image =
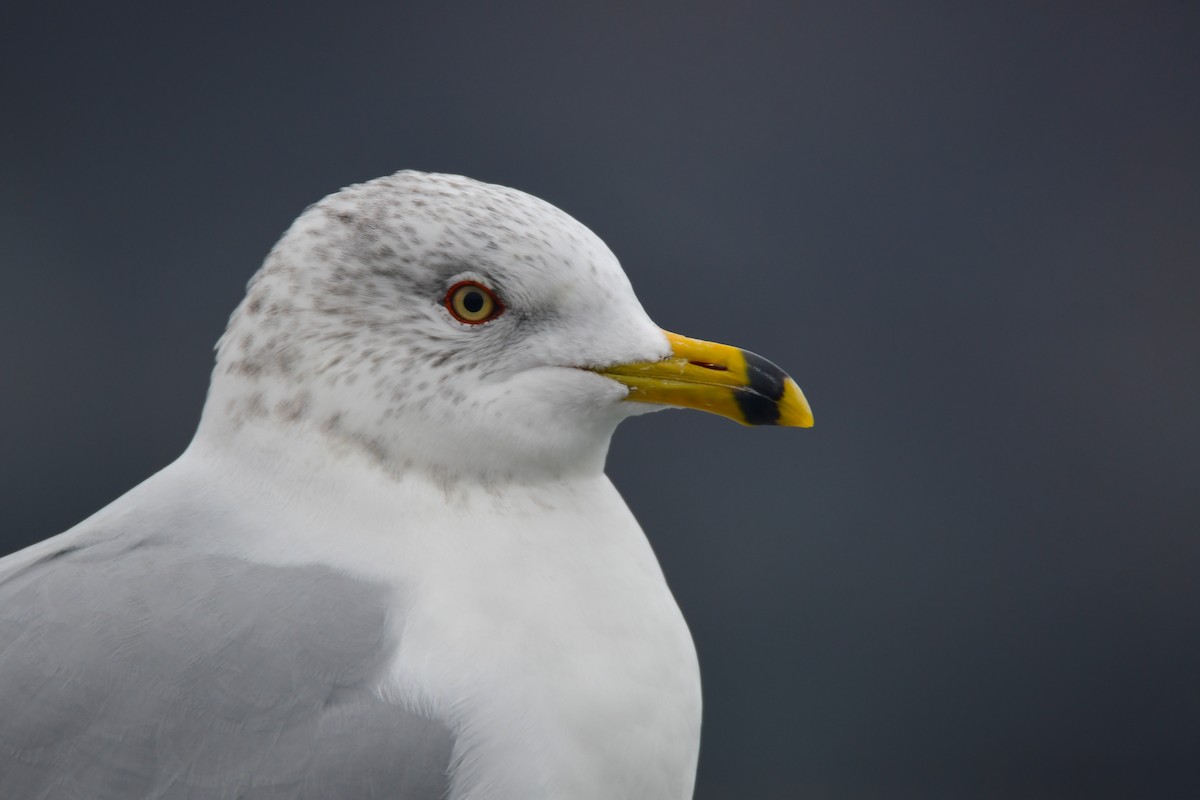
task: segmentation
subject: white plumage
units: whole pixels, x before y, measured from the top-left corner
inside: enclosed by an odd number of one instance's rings
[[[528,800],[532,798],[688,798],[692,794],[700,730],[699,675],[690,636],[643,533],[602,471],[610,434],[623,417],[653,407],[625,402],[627,387],[583,367],[661,360],[670,354],[668,340],[643,311],[614,256],[590,231],[553,207],[522,193],[457,177],[406,172],[344,190],[307,209],[267,258],[225,332],[198,434],[179,460],[69,532],[0,561],[0,788],[3,797],[377,797]],[[441,302],[448,287],[475,280],[503,297],[504,313],[483,326],[460,323]]]

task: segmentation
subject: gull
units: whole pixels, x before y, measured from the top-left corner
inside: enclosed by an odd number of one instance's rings
[[[602,469],[611,435],[622,418],[669,406],[698,408],[748,424],[811,426],[811,411],[798,386],[775,365],[747,351],[664,332],[647,317],[617,259],[596,235],[559,209],[522,192],[457,176],[406,171],[343,189],[306,209],[269,253],[218,343],[215,368],[195,438],[177,460],[69,531],[0,560],[0,798],[389,798],[393,800],[684,799],[693,794],[701,724],[700,678],[693,641],[646,537]]]

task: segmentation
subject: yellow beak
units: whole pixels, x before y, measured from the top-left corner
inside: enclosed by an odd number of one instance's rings
[[[726,416],[744,425],[770,425],[809,427],[813,425],[812,411],[799,386],[775,364],[751,352],[730,346],[702,341],[665,332],[672,347],[672,355],[662,361],[629,363],[596,369],[600,373],[629,387],[628,401],[633,401],[693,408]]]

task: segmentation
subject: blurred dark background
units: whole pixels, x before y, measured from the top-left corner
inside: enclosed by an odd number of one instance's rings
[[[707,699],[697,799],[1200,797],[1200,129],[1200,4],[1150,3],[592,3],[494,4],[10,4],[0,15],[0,504],[0,550],[14,550],[68,528],[174,458],[188,443],[204,399],[214,343],[266,250],[305,205],[342,186],[407,167],[467,174],[541,195],[593,228],[620,256],[650,314],[665,328],[755,349],[790,369],[814,404],[813,431],[745,429],[713,416],[676,412],[631,420],[615,439],[609,471],[646,527],[698,642]]]

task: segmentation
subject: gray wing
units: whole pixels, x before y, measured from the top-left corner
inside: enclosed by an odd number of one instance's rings
[[[196,553],[169,543],[124,545],[120,537],[105,543],[66,547],[16,569],[0,570],[0,798],[198,798],[395,798],[399,800],[436,800],[447,795],[452,736],[444,725],[378,699],[369,686],[397,644],[389,639],[387,589],[320,566],[278,567]]]

